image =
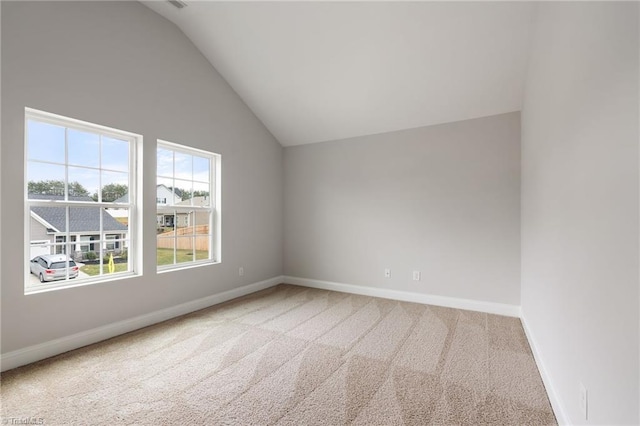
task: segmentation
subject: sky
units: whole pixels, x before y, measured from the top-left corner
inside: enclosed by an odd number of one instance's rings
[[[129,178],[129,142],[127,141],[68,128],[66,141],[68,156],[68,182],[78,181],[88,190],[90,195],[97,193],[101,182],[103,186],[110,183],[127,185]],[[65,180],[65,128],[47,123],[29,120],[27,125],[28,137],[28,181],[51,180]],[[192,188],[197,191],[209,191],[210,161],[206,158],[160,148],[157,153],[158,184],[163,184],[188,190]]]
[[[209,191],[210,167],[210,162],[208,158],[195,156],[177,151],[172,151],[167,149],[157,148],[157,184],[164,184],[168,187],[175,187],[187,190],[192,189],[195,191]]]

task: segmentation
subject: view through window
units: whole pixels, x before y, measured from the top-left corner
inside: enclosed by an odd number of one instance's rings
[[[163,141],[158,141],[156,194],[157,264],[159,270],[217,261],[216,245],[214,227],[216,220],[216,203],[215,182],[216,170],[219,166],[219,155]]]
[[[59,116],[28,109],[25,116],[26,162],[26,223],[28,239],[26,266],[28,275],[24,289],[35,289],[68,285],[70,280],[89,280],[133,273],[136,242],[133,231],[136,225],[132,214],[135,198],[134,193],[136,173],[134,159],[136,135]]]

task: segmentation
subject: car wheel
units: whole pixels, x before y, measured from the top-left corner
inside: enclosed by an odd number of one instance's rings
[[[39,275],[39,279],[41,283],[44,283],[45,281],[43,276],[41,272]]]

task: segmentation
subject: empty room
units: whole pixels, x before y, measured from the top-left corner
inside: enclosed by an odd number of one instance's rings
[[[640,425],[640,6],[638,2],[452,2],[32,1],[1,1],[0,6],[0,362],[0,417],[3,424],[391,425]]]

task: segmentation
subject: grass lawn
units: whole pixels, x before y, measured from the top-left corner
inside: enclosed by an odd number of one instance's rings
[[[157,248],[157,265],[166,265],[173,264],[173,249],[165,248]],[[176,254],[177,258],[177,263],[189,262],[193,260],[193,250],[177,250]],[[204,250],[197,250],[196,253],[196,260],[202,260],[208,258],[208,251]]]
[[[91,276],[99,275],[100,267],[98,263],[93,265],[85,265],[80,268],[80,271],[85,273]],[[115,268],[114,272],[123,272],[127,270],[127,263],[121,263],[119,264],[114,264]],[[108,275],[108,264],[105,264],[104,273]]]
[[[159,248],[157,250],[157,265],[168,265],[173,264],[173,249]],[[183,263],[193,261],[193,250],[177,250],[177,263]],[[100,265],[85,265],[80,268],[80,270],[90,276],[99,275]],[[208,259],[208,251],[204,250],[196,251],[196,260]],[[127,270],[127,263],[115,263],[115,272],[123,272]],[[104,274],[108,274],[108,264],[105,262]]]

